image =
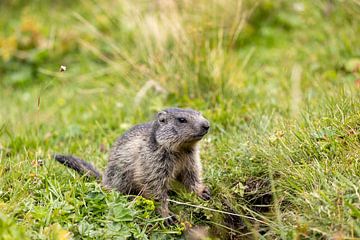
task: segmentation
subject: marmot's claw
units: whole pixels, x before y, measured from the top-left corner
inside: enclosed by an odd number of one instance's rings
[[[201,198],[205,200],[209,200],[211,199],[211,195],[210,191],[206,186],[200,195]]]
[[[164,221],[165,226],[168,226],[173,225],[179,222],[176,216],[177,215],[171,214],[170,213],[169,217],[167,217]]]

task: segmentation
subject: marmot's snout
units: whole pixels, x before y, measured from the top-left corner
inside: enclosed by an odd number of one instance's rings
[[[208,132],[210,128],[210,124],[208,120],[204,118],[198,124],[196,128],[197,129],[197,133],[193,134],[193,139],[197,140],[201,140]]]
[[[210,124],[208,120],[206,120],[202,122],[201,125],[200,130],[200,134],[205,135],[207,134],[210,128]]]

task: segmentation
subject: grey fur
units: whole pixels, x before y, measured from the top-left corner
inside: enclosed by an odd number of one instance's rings
[[[158,113],[155,120],[151,122],[135,126],[129,130],[122,136],[117,139],[110,152],[108,165],[103,176],[103,185],[109,188],[117,190],[125,194],[138,194],[148,198],[152,198],[161,201],[161,205],[160,212],[163,217],[169,217],[169,213],[167,200],[168,196],[169,184],[171,180],[180,180],[189,190],[194,192],[204,199],[210,199],[210,193],[208,188],[203,185],[201,178],[201,173],[202,169],[200,161],[198,143],[208,131],[210,126],[208,120],[203,117],[199,112],[189,109],[169,108]],[[79,171],[82,172],[93,171],[89,165],[80,164],[87,169]],[[66,165],[71,167],[71,163]]]

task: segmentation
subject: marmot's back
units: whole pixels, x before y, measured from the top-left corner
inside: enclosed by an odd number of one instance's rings
[[[124,135],[120,136],[112,147],[109,154],[109,162],[103,178],[103,184],[111,188],[115,188],[121,192],[129,194],[131,193],[135,193],[138,187],[134,185],[134,178],[135,170],[138,164],[141,159],[141,154],[144,150],[144,148],[147,144],[147,140],[151,133],[151,123],[147,123],[145,124],[137,125],[128,130]]]

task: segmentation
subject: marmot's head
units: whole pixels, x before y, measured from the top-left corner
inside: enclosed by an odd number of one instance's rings
[[[202,116],[201,113],[191,109],[170,108],[165,110],[161,111],[157,114],[156,121],[157,128],[155,134],[156,140],[160,145],[169,147],[170,148],[178,148],[184,146],[189,146],[193,145],[200,140],[207,134],[210,127],[209,121]]]

